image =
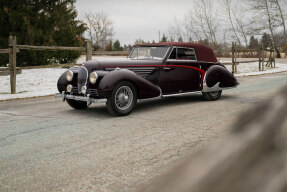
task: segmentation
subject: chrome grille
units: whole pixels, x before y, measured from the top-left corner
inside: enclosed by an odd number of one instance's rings
[[[98,89],[88,89],[88,94],[90,94],[92,96],[99,96]]]
[[[139,75],[144,77],[145,76],[150,75],[155,69],[155,67],[127,67],[125,68],[120,68],[122,69],[126,69],[134,72]],[[109,67],[111,68],[107,68],[104,70],[108,71],[112,71],[116,69],[117,68],[113,68]]]
[[[88,77],[88,70],[84,67],[80,67],[78,75],[78,93],[81,93],[81,88],[84,86],[86,86]]]
[[[78,94],[78,88],[77,87],[73,87],[71,93],[72,94]]]

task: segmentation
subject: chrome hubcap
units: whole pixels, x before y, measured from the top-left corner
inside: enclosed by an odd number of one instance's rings
[[[213,91],[215,92],[210,92],[210,95],[214,97],[218,95],[218,91]]]
[[[125,110],[129,108],[132,103],[133,99],[133,93],[131,89],[129,89],[131,88],[127,86],[124,86],[120,87],[117,91],[115,95],[115,102],[117,107],[121,110]]]

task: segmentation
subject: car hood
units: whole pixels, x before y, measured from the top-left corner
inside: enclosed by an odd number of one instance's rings
[[[160,60],[141,60],[123,59],[112,59],[110,60],[93,60],[85,62],[84,65],[89,71],[100,70],[105,70],[105,68],[118,67],[120,68],[122,66],[136,66],[140,65],[141,66],[156,65],[160,65],[164,62]]]

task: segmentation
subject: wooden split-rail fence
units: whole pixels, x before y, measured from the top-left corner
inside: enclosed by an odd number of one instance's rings
[[[263,71],[265,70],[265,66],[268,67],[275,68],[275,49],[273,48],[265,49],[262,47],[259,49],[241,49],[237,47],[236,43],[233,42],[232,45],[232,62],[230,63],[223,63],[226,65],[232,65],[232,72],[234,73],[238,73],[238,65],[241,63],[249,63],[258,62],[259,65],[258,66],[259,71]],[[239,55],[241,53],[246,53],[248,52],[258,52],[258,59],[249,61],[238,61]],[[264,54],[265,52],[269,52],[269,55],[268,59],[265,59],[265,55]]]
[[[86,60],[90,60],[92,59],[93,49],[92,41],[87,41],[87,47],[71,47],[51,46],[41,46],[21,45],[17,45],[17,41],[16,37],[9,36],[9,48],[7,49],[0,49],[0,54],[9,54],[9,67],[8,69],[0,70],[0,75],[10,75],[10,79],[11,93],[14,94],[16,93],[16,75],[21,73],[21,69],[16,67],[16,55],[21,49],[24,50],[33,50],[54,51],[79,51],[86,52]]]
[[[16,54],[21,50],[30,50],[51,51],[80,51],[86,54],[86,61],[90,60],[92,59],[92,55],[99,55],[120,56],[127,56],[129,52],[127,51],[103,51],[101,52],[97,51],[93,51],[93,43],[91,40],[87,41],[87,46],[85,47],[74,47],[52,46],[39,46],[23,45],[19,45],[17,44],[17,40],[15,36],[13,38],[10,34],[9,39],[9,48],[7,49],[0,49],[0,54],[9,54],[9,68],[0,68],[0,76],[6,75],[10,75],[10,79],[11,93],[14,94],[16,93],[16,75],[21,73],[21,69],[16,67]]]

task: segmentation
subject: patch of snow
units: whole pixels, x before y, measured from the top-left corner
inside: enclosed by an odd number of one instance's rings
[[[265,70],[263,71],[259,71],[259,66],[258,62],[253,62],[251,63],[240,63],[237,67],[238,74],[235,74],[236,77],[252,76],[257,75],[269,74],[281,72],[287,71],[287,64],[284,64],[276,63],[275,68],[268,67],[264,66],[265,68]],[[232,66],[230,65],[226,65],[227,69],[230,71],[232,71]]]
[[[276,67],[274,68],[269,68],[265,67],[265,71],[258,71],[258,68],[257,71],[251,71],[241,72],[237,74],[235,74],[235,77],[239,77],[252,76],[268,74],[276,73],[281,72],[287,71],[287,64],[276,64]]]
[[[4,100],[22,98],[36,97],[41,96],[45,96],[57,93],[58,92],[57,87],[57,83],[58,79],[62,73],[63,73],[68,69],[54,68],[42,68],[40,69],[22,69],[22,73],[16,76],[16,89],[17,93],[15,94],[10,94],[10,76],[0,76],[0,100]]]
[[[126,56],[92,56],[92,60],[117,60],[122,59],[120,60],[125,59],[128,57]],[[75,62],[78,64],[82,64],[86,61],[86,57],[85,55],[81,55],[80,58]]]

